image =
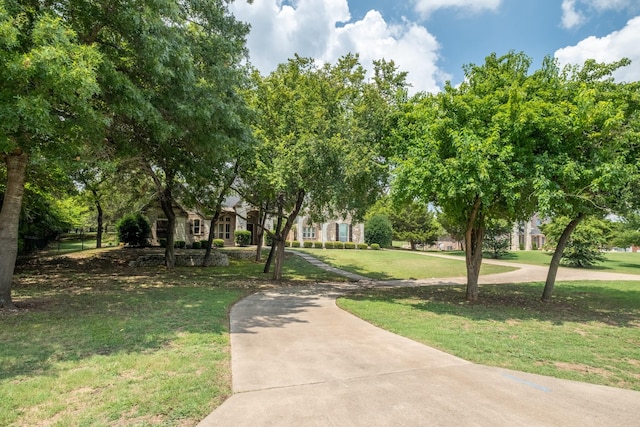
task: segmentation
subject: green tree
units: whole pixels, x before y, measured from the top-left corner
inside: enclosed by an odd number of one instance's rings
[[[441,227],[437,221],[434,213],[426,207],[415,202],[411,202],[393,206],[389,216],[393,229],[394,237],[399,240],[409,242],[412,250],[415,250],[417,244],[431,245],[437,241],[438,237],[442,234]]]
[[[535,202],[530,196],[536,133],[528,118],[543,113],[537,105],[534,94],[527,90],[530,59],[523,54],[510,53],[501,57],[490,55],[482,66],[472,65],[465,67],[465,81],[457,87],[447,84],[441,93],[433,95],[419,94],[408,103],[404,112],[399,118],[395,138],[395,145],[397,168],[393,191],[400,198],[434,204],[450,221],[455,227],[464,229],[467,281],[466,299],[472,301],[478,299],[478,279],[482,258],[482,247],[488,220],[501,219],[512,221],[525,218],[533,213]]]
[[[546,302],[551,298],[560,261],[572,234],[581,223],[591,217],[602,217],[612,211],[620,213],[637,206],[638,170],[637,158],[638,150],[637,136],[640,125],[638,120],[640,84],[614,83],[610,74],[621,66],[628,64],[628,59],[609,64],[599,64],[594,61],[588,61],[581,67],[570,67],[560,70],[553,61],[547,60],[544,67],[531,78],[536,83],[538,96],[547,106],[545,115],[532,119],[541,123],[541,134],[546,136],[541,139],[536,158],[536,177],[534,185],[542,212],[551,217],[569,217],[568,221],[557,242],[550,266],[541,300]]]
[[[127,215],[120,220],[116,225],[119,241],[123,242],[129,245],[129,246],[142,247],[146,246],[151,232],[151,228],[147,220],[139,213],[137,214],[133,214]]]
[[[96,2],[76,1],[67,4],[65,9],[84,43],[97,45],[103,54],[105,64],[100,68],[101,100],[111,122],[107,139],[116,149],[117,157],[137,162],[136,167],[147,172],[155,187],[157,199],[168,221],[165,263],[169,268],[175,265],[174,241],[175,217],[172,207],[184,188],[208,175],[214,183],[216,178],[215,170],[230,161],[228,153],[231,148],[248,143],[250,133],[244,119],[247,106],[239,92],[246,80],[246,73],[242,64],[246,57],[245,42],[248,27],[234,18],[228,10],[229,0],[188,0],[184,1],[164,0],[145,3],[143,8],[137,3],[119,3],[104,0]]]
[[[513,225],[507,221],[501,219],[497,219],[488,222],[484,242],[484,248],[490,255],[494,259],[499,259],[508,253],[511,243],[511,233]]]
[[[580,222],[571,234],[563,251],[561,263],[568,266],[575,267],[588,267],[605,260],[602,251],[608,246],[613,229],[612,224],[610,221],[590,217]],[[560,217],[540,227],[547,239],[548,245],[555,248],[564,231],[571,220],[567,217]]]
[[[619,247],[640,246],[640,214],[637,212],[629,212],[627,214],[614,224],[614,228],[612,241],[613,245]]]
[[[365,242],[370,245],[373,244],[377,244],[384,248],[388,248],[392,246],[393,232],[392,224],[387,216],[380,214],[376,214],[367,220],[365,224]]]
[[[6,190],[0,214],[0,307],[14,307],[11,298],[11,287],[14,267],[18,249],[18,227],[29,161],[34,155],[46,157],[52,166],[59,158],[70,158],[81,145],[92,140],[103,123],[95,112],[93,99],[99,89],[96,79],[96,70],[102,60],[95,47],[80,44],[75,32],[57,15],[55,7],[48,8],[41,2],[26,2],[0,1],[0,152],[6,168]]]
[[[252,194],[255,198],[247,200],[255,206],[265,206],[266,201],[272,201],[271,213],[277,219],[273,236],[275,255],[274,279],[281,279],[284,256],[284,241],[300,212],[305,209],[315,220],[349,214],[358,219],[378,196],[388,167],[381,161],[384,119],[391,107],[385,94],[393,92],[392,87],[401,88],[404,83],[392,64],[379,62],[375,80],[365,82],[365,74],[356,56],[348,55],[334,63],[318,67],[313,59],[295,57],[265,78],[255,75],[256,90],[253,105],[259,115],[255,133],[260,142],[253,165],[248,171],[247,183],[261,182],[260,191],[240,191],[243,195]],[[375,124],[370,121],[371,117],[379,117]],[[393,82],[389,76],[399,77]],[[389,86],[382,87],[383,82]]]

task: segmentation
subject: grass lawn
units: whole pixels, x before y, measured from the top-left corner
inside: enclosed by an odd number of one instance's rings
[[[640,274],[640,253],[622,252],[604,252],[605,261],[590,268],[597,270],[609,272],[635,274]],[[553,253],[545,251],[511,251],[499,260],[527,264],[540,265],[549,266]],[[464,257],[464,252],[460,251],[450,251],[445,254]],[[485,258],[487,261],[491,258]]]
[[[466,276],[466,267],[463,261],[432,257],[409,251],[389,250],[362,250],[340,249],[295,249],[309,254],[335,267],[371,278],[379,280],[402,279],[421,279]],[[489,274],[512,271],[514,268],[493,265],[483,264],[481,268],[481,274]]]
[[[235,254],[243,249],[225,249],[232,255],[230,267],[204,268],[130,268],[127,261],[150,251],[113,248],[52,257],[30,258],[17,268],[13,297],[21,311],[0,311],[0,425],[87,425],[187,426],[196,424],[231,394],[228,312],[233,302],[259,289],[275,286],[262,272],[263,266]],[[555,376],[640,390],[640,282],[612,282],[558,283],[552,303],[545,305],[537,302],[542,284],[481,286],[481,302],[471,304],[463,302],[465,287],[457,286],[365,291],[340,300],[339,305],[382,327],[473,361]],[[383,278],[440,277],[464,275],[464,263],[400,251],[308,250],[313,255],[366,276]],[[345,280],[290,255],[284,266],[285,285]],[[620,259],[621,264],[634,264],[630,260]]]
[[[143,425],[183,426],[196,424],[231,394],[228,310],[235,301],[259,288],[273,285],[262,272],[263,265],[232,258],[230,267],[206,268],[177,268],[169,273],[164,267],[135,269],[126,266],[134,251],[125,249],[87,251],[100,256],[90,259],[82,254],[45,260],[35,259],[17,269],[13,298],[21,311],[0,311],[0,426],[50,425],[68,426]],[[285,263],[284,277],[297,283],[340,279],[292,256]]]
[[[537,301],[544,284],[486,285],[480,287],[480,301],[476,303],[463,303],[465,287],[461,286],[431,287],[362,291],[339,300],[339,306],[380,327],[431,346],[473,362],[557,377],[636,390],[640,390],[640,281],[634,282],[605,282],[557,283],[552,303],[546,305]]]

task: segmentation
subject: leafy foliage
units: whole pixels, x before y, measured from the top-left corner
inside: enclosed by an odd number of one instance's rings
[[[528,71],[531,60],[523,54],[510,53],[501,57],[494,54],[486,58],[484,65],[470,65],[465,68],[466,81],[457,87],[448,84],[441,93],[416,96],[407,103],[404,113],[398,118],[395,133],[397,176],[393,188],[396,198],[404,200],[420,200],[423,204],[433,203],[448,219],[455,228],[464,230],[467,268],[467,300],[475,300],[478,296],[478,276],[482,258],[482,243],[488,220],[501,219],[512,221],[530,216],[535,209],[535,200],[530,195],[532,191],[532,173],[535,155],[534,149],[539,133],[529,118],[545,114],[532,91],[528,90]]]
[[[575,229],[571,235],[563,252],[562,264],[573,267],[589,267],[605,260],[602,251],[608,244],[613,230],[613,227],[610,221],[590,217],[581,222]],[[544,232],[547,238],[547,244],[551,247],[555,247],[562,233],[570,220],[568,217],[558,217],[551,222],[541,226],[542,231]]]
[[[116,227],[119,241],[134,247],[146,246],[151,232],[151,228],[147,220],[139,213],[137,214],[131,214],[124,217],[117,223]]]
[[[250,231],[246,230],[236,230],[234,233],[234,238],[235,242],[237,245],[242,247],[247,246],[251,243],[251,239],[252,235]]]
[[[491,258],[498,259],[502,257],[508,253],[511,243],[511,238],[510,233],[512,230],[512,225],[507,221],[497,219],[499,220],[493,220],[488,224],[484,240],[484,248],[489,254]]]
[[[377,244],[381,247],[392,247],[393,231],[391,223],[388,217],[384,215],[379,214],[373,216],[365,222],[365,242],[370,245]]]

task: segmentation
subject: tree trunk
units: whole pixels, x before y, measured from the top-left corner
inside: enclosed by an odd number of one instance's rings
[[[26,175],[28,156],[19,149],[4,156],[7,172],[7,180],[3,203],[0,212],[0,308],[16,308],[12,301],[11,294],[14,270],[18,251],[18,232]]]
[[[173,202],[170,188],[166,188],[162,193],[160,199],[161,206],[164,213],[167,218],[167,241],[165,251],[165,266],[170,269],[174,268],[176,260],[175,257],[175,233],[176,217],[172,207]]]
[[[97,227],[96,244],[96,248],[102,248],[103,224],[103,210],[96,194],[95,203],[97,211]]]
[[[479,293],[478,281],[482,260],[482,246],[484,235],[484,227],[481,208],[482,208],[481,200],[477,198],[467,224],[467,228],[465,232],[465,255],[467,271],[467,278],[466,301],[477,301]]]
[[[275,266],[273,276],[273,280],[282,280],[282,272],[285,256],[285,242],[288,234],[292,228],[296,218],[303,205],[305,194],[305,190],[299,190],[293,211],[288,215],[287,220],[280,235],[280,241],[276,253]]]
[[[272,239],[272,244],[263,272],[265,274],[270,272],[271,265],[274,259],[275,254],[278,247],[280,243],[280,239],[282,224],[282,208],[280,208],[278,213],[278,217],[276,225]],[[284,242],[281,243],[284,244]]]
[[[257,245],[255,261],[260,263],[262,259],[262,252],[264,233],[264,228],[266,223],[267,215],[266,210],[260,209],[259,216],[259,224],[256,228],[256,239]]]
[[[271,246],[269,254],[265,263],[265,266],[262,272],[266,274],[270,272],[271,265],[273,261],[275,253],[275,251],[277,246],[275,238],[273,238],[272,246]]]
[[[541,300],[543,302],[549,302],[551,299],[560,262],[562,258],[564,250],[568,243],[570,236],[577,226],[586,216],[582,212],[566,226],[557,244],[550,264]]]
[[[202,266],[204,267],[208,265],[211,257],[212,248],[216,230],[215,229],[215,225],[220,215],[221,210],[219,205],[211,219],[211,223],[209,231],[205,253]]]

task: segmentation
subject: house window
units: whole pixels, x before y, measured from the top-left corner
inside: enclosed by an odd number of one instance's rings
[[[156,223],[156,237],[159,239],[165,239],[167,238],[168,224],[168,220],[164,219],[158,219]]]
[[[202,227],[201,220],[199,219],[194,219],[192,225],[193,223],[193,232],[191,232],[195,235],[201,235],[202,233]]]
[[[339,224],[338,231],[338,240],[341,242],[345,242],[349,241],[349,224]]]
[[[304,227],[303,230],[303,239],[315,239],[316,237],[316,229],[313,227]]]
[[[231,219],[230,217],[226,217],[217,222],[217,238],[222,239],[228,240],[231,239]]]

